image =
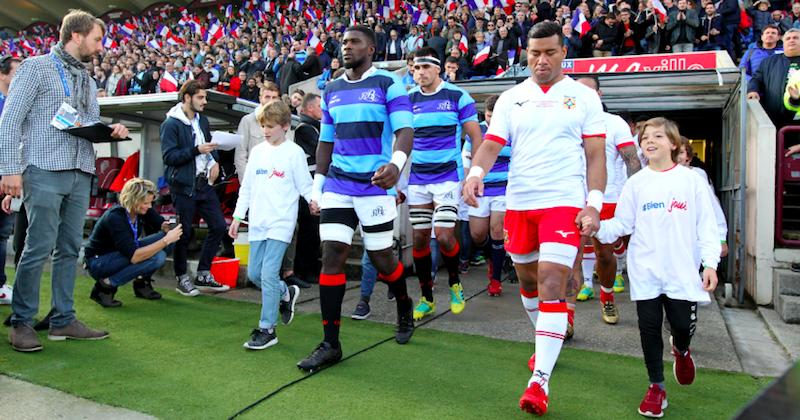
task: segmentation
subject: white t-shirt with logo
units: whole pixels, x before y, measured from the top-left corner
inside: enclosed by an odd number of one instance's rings
[[[720,260],[721,244],[708,185],[695,171],[679,165],[665,171],[654,171],[648,166],[628,179],[621,192],[614,218],[602,222],[597,237],[602,243],[613,243],[617,238],[631,234],[628,250],[627,260],[631,297],[633,301],[653,299],[665,293],[669,298],[696,302],[710,302],[709,294],[702,289],[702,280],[698,272],[702,263],[716,269]]]
[[[584,180],[586,175],[583,142],[586,137],[605,137],[606,129],[601,102],[595,91],[565,76],[545,92],[532,80],[528,79],[503,93],[496,103],[490,126],[484,138],[505,145],[508,139],[513,139],[506,197],[508,210],[533,210],[565,206],[583,208],[585,204]]]

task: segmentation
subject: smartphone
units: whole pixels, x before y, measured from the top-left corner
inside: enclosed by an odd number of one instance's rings
[[[10,205],[10,208],[12,212],[19,212],[21,209],[23,202],[21,198],[12,198]]]
[[[170,229],[173,229],[180,224],[180,217],[181,216],[177,215],[174,217],[170,218],[170,222],[169,220],[170,225]]]

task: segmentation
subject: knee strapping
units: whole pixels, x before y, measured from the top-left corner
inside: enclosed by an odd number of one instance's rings
[[[433,223],[435,227],[448,228],[453,228],[458,219],[458,211],[457,207],[449,205],[441,205],[436,208],[434,212]]]
[[[413,229],[418,230],[431,229],[434,211],[432,209],[420,208],[411,208],[409,212],[410,220]]]

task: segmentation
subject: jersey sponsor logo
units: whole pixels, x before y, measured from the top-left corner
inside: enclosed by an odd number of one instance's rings
[[[280,171],[278,170],[273,168],[272,172],[269,177],[270,178],[275,177],[283,179],[285,178],[285,171]]]
[[[369,102],[374,103],[378,102],[378,95],[376,90],[375,89],[371,89],[366,91],[361,94],[359,100],[363,102]]]
[[[332,97],[327,103],[328,106],[331,106],[339,102],[341,102],[342,99],[337,95],[333,95]]]
[[[650,202],[643,204],[642,209],[643,212],[650,211],[648,210],[662,209],[666,208],[665,204],[662,202]]]
[[[256,171],[256,175],[269,175],[271,172],[271,170],[265,169],[257,169]]]
[[[576,232],[565,231],[561,230],[557,230],[554,232],[560,234],[563,238],[567,238],[569,234],[573,234]]]
[[[668,208],[667,207],[667,211],[671,213],[674,210],[681,210],[686,211],[687,209],[687,202],[685,201],[682,202],[677,200],[673,198]]]
[[[538,101],[533,101],[533,104],[538,108],[552,108],[558,105],[558,101],[550,100],[536,100]]]
[[[521,107],[526,103],[530,101],[531,100],[524,100],[526,101],[515,102],[515,105],[519,106],[520,107]]]
[[[437,110],[440,111],[451,111],[454,109],[453,104],[449,101],[441,101],[437,106]]]
[[[576,98],[573,96],[566,96],[565,94],[563,101],[563,105],[565,109],[571,110],[575,108],[576,104]]]

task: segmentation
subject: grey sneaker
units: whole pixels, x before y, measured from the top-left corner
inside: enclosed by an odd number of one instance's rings
[[[355,320],[363,320],[368,318],[371,312],[371,310],[368,302],[364,299],[360,300],[355,309],[351,315],[351,318]]]
[[[94,330],[89,328],[75,318],[69,325],[59,328],[55,328],[51,327],[48,335],[48,339],[54,341],[61,341],[69,339],[80,340],[101,340],[109,337],[109,333],[101,330]]]
[[[193,297],[199,295],[200,291],[193,285],[188,275],[185,274],[177,277],[177,284],[176,291],[184,296]]]
[[[223,292],[230,290],[229,286],[218,283],[210,272],[211,271],[198,271],[197,276],[194,282],[194,286],[201,291]]]
[[[20,352],[33,352],[42,350],[42,346],[35,331],[31,326],[24,324],[20,324],[11,328],[9,332],[9,341],[13,349]]]
[[[271,329],[256,329],[252,331],[250,340],[243,345],[244,348],[252,350],[262,350],[272,346],[278,343],[278,339],[275,333],[275,328]]]
[[[300,292],[300,288],[296,285],[292,285],[288,287],[289,300],[285,301],[281,300],[279,303],[279,312],[281,316],[281,319],[284,325],[288,325],[293,319],[295,311],[295,305]]]

